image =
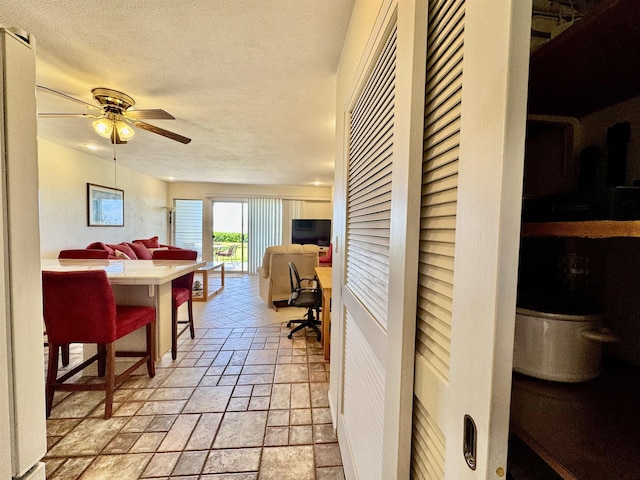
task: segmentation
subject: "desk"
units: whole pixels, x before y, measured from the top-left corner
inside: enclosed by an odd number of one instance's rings
[[[224,289],[225,281],[225,271],[223,262],[207,262],[205,265],[195,270],[195,274],[201,273],[203,277],[202,286],[202,292],[194,290],[193,295],[193,301],[206,302],[209,296],[215,295]],[[221,284],[222,285],[209,294],[208,279],[211,271],[215,270],[219,269],[221,273]]]
[[[105,270],[113,289],[117,303],[125,305],[142,305],[156,307],[156,360],[171,349],[171,328],[172,306],[171,281],[204,266],[206,262],[169,260],[126,260],[42,259],[41,264],[42,271],[52,271],[63,272],[68,271]],[[146,339],[143,329],[118,340],[118,349],[144,350]]]
[[[330,334],[331,312],[332,280],[332,267],[315,267],[315,273],[322,291],[322,342],[324,350],[324,357],[327,362],[330,358]]]

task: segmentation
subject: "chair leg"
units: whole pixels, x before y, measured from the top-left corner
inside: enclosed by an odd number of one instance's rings
[[[155,376],[155,363],[156,341],[155,322],[146,325],[146,333],[147,349],[146,353],[149,355],[149,359],[147,361],[147,368],[149,377],[152,378]]]
[[[107,352],[106,348],[104,344],[97,344],[97,350],[99,355],[97,363],[98,375],[100,377],[104,377],[106,373],[106,363],[107,359],[106,358]]]
[[[188,319],[189,323],[190,333],[192,339],[195,338],[194,320],[193,313],[193,303],[191,298],[189,298],[188,303]]]
[[[62,365],[66,367],[67,366],[69,365],[70,359],[70,347],[67,343],[67,345],[64,345],[61,347],[62,351]]]
[[[177,329],[178,331],[177,316],[178,316],[177,307],[173,307],[172,316],[172,358],[174,361],[177,357]]]
[[[55,345],[51,342],[49,342],[48,364],[46,386],[46,417],[50,417],[55,391],[55,385],[57,376],[59,345]]]
[[[104,418],[107,419],[112,418],[113,402],[115,371],[115,342],[112,342],[106,345],[106,364],[105,399],[105,413]]]

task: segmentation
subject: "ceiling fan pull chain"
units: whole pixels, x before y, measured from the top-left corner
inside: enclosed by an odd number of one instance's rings
[[[113,151],[114,171],[114,190],[117,186],[117,169],[116,150],[116,144],[114,141],[113,146]]]

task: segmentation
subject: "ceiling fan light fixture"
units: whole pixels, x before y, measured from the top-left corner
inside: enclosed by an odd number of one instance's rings
[[[105,138],[111,138],[113,130],[113,123],[110,119],[106,118],[100,118],[102,119],[95,120],[92,125],[96,133],[101,136]]]
[[[133,128],[123,121],[120,120],[115,123],[115,128],[121,140],[127,141],[134,137],[135,133]]]

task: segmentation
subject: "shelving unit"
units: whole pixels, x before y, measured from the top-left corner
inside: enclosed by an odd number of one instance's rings
[[[619,237],[640,237],[640,221],[624,221],[599,220],[595,221],[565,222],[551,222],[523,223],[521,233],[523,237],[573,237],[599,239]]]
[[[640,13],[636,0],[608,0],[599,4],[589,14],[552,40],[538,49],[531,57],[529,89],[529,114],[537,114],[579,117],[636,96],[640,94]]]
[[[640,474],[640,418],[637,413],[637,400],[640,393],[640,372],[635,368],[622,364],[605,364],[601,376],[589,382],[576,384],[566,384],[539,380],[514,373],[511,418],[511,431],[535,452],[563,479],[578,480],[636,480]]]
[[[564,479],[579,480],[599,480],[603,479],[634,480],[640,477],[640,415],[636,406],[640,395],[640,369],[622,363],[606,361],[602,375],[592,381],[579,384],[562,384],[535,379],[514,373],[511,412],[511,430]],[[577,119],[640,95],[640,10],[637,0],[602,0],[585,17],[533,53],[530,64],[528,113],[543,116],[571,117]],[[520,233],[527,238],[572,238],[595,239],[640,238],[640,221],[598,220],[594,221],[544,222],[524,222]]]

